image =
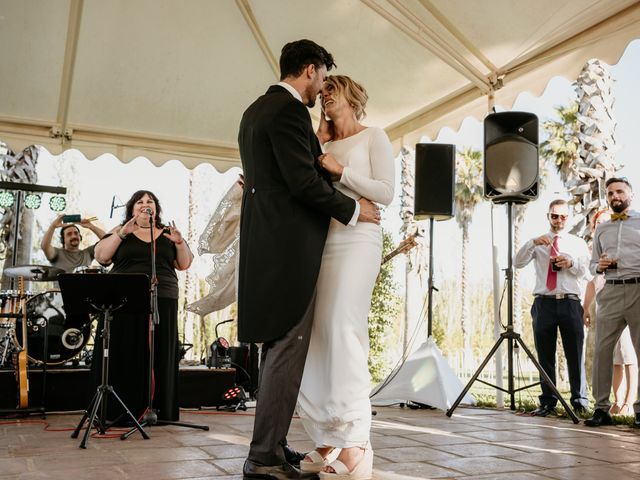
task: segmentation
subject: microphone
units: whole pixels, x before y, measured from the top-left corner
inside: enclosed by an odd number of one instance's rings
[[[110,209],[110,214],[109,218],[111,219],[113,215],[113,213],[115,206],[116,195],[114,195],[112,199],[112,201]]]
[[[147,207],[148,208],[143,208],[142,207],[141,212],[149,215],[149,221],[150,225],[154,226],[154,219],[153,212],[151,208]]]

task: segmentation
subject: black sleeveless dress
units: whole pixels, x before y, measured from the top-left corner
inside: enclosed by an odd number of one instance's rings
[[[156,240],[156,267],[158,282],[158,301],[159,323],[155,327],[155,338],[153,378],[153,408],[157,411],[159,419],[175,421],[179,419],[178,380],[178,367],[179,359],[177,321],[178,299],[178,280],[175,270],[176,248],[173,242],[162,235]],[[141,416],[148,404],[149,342],[149,316],[122,314],[116,312],[111,323],[111,332],[109,362],[109,383],[137,419]],[[112,257],[113,267],[110,273],[143,273],[151,277],[151,245],[130,233],[122,242]],[[102,321],[98,325],[93,357],[92,368],[96,386],[101,382],[102,344],[99,334],[102,330]],[[124,412],[114,400],[108,402],[107,419],[114,420]]]

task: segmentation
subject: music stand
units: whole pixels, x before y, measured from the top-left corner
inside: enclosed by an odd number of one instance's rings
[[[143,274],[118,274],[98,275],[76,274],[59,274],[58,280],[67,314],[81,314],[100,313],[103,317],[102,345],[103,349],[101,376],[101,383],[83,415],[83,416],[70,438],[77,438],[87,418],[88,425],[79,447],[85,449],[93,425],[102,436],[106,431],[106,403],[109,394],[113,395],[128,417],[132,420],[144,439],[150,438],[131,412],[108,382],[108,369],[110,334],[110,324],[113,312],[146,315],[150,314],[149,289],[149,277]],[[100,409],[100,419],[96,418]]]

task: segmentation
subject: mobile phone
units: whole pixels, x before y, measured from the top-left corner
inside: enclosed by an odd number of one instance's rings
[[[73,214],[69,215],[64,215],[62,219],[63,223],[73,223],[80,222],[82,218],[80,214]]]

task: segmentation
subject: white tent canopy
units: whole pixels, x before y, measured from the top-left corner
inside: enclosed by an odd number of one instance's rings
[[[300,38],[312,38],[334,54],[340,72],[362,82],[370,94],[367,123],[384,127],[397,146],[415,143],[423,134],[433,137],[442,126],[456,128],[467,115],[483,116],[488,107],[488,95],[495,95],[495,102],[509,109],[517,94],[525,90],[539,95],[553,75],[574,78],[587,59],[595,57],[615,64],[629,42],[640,36],[640,4],[629,0],[481,0],[184,0],[0,0],[0,55],[3,73],[0,79],[0,138],[16,151],[36,143],[55,153],[75,147],[91,158],[110,152],[124,161],[143,155],[158,165],[175,158],[190,167],[208,161],[223,171],[239,163],[236,138],[240,115],[248,104],[278,78],[277,58],[283,43]]]

